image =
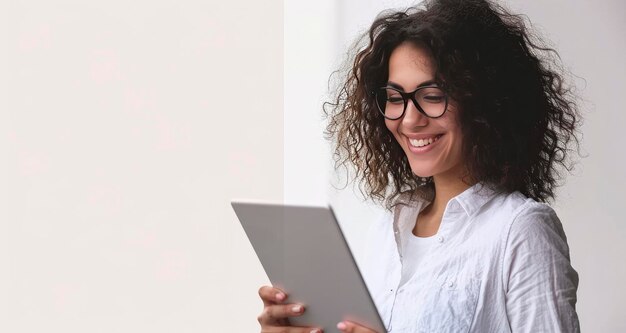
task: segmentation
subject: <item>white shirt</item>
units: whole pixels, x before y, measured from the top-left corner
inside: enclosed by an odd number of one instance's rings
[[[579,323],[575,309],[578,274],[570,265],[569,250],[561,223],[551,207],[528,198],[518,192],[508,194],[498,193],[485,186],[478,192],[480,184],[476,184],[450,200],[447,205],[436,238],[436,244],[405,285],[400,286],[402,271],[402,253],[405,231],[414,227],[415,219],[405,218],[407,214],[426,205],[426,201],[409,201],[401,197],[392,212],[388,213],[370,229],[367,262],[363,268],[363,276],[386,328],[390,332],[580,332]]]

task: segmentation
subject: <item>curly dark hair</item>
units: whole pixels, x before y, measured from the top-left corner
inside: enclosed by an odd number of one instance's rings
[[[566,85],[564,70],[557,52],[529,30],[522,15],[512,14],[501,6],[485,0],[430,0],[419,6],[402,11],[382,12],[362,39],[369,40],[368,45],[355,54],[333,100],[324,104],[324,112],[329,121],[324,134],[336,144],[334,152],[335,166],[352,166],[356,171],[353,179],[360,179],[360,191],[373,201],[384,202],[389,209],[400,194],[409,193],[425,196],[434,193],[433,184],[413,174],[404,151],[385,126],[384,118],[377,110],[372,90],[387,84],[388,64],[392,51],[404,41],[426,46],[432,54],[436,68],[435,80],[445,87],[447,93],[460,107],[459,121],[464,139],[462,151],[469,179],[475,182],[487,183],[505,192],[518,191],[542,203],[555,198],[555,187],[560,186],[560,166],[571,172],[573,165],[569,157],[571,143],[580,144],[577,135],[581,120],[574,87]]]

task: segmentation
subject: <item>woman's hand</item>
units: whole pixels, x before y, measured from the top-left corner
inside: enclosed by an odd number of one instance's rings
[[[263,311],[257,318],[261,326],[261,333],[322,333],[322,329],[311,327],[298,327],[290,326],[288,318],[302,315],[305,310],[303,304],[283,304],[283,301],[287,298],[287,294],[281,290],[270,286],[264,286],[259,289],[259,295],[263,301],[264,305]]]
[[[365,327],[359,325],[353,322],[347,321],[343,321],[339,323],[338,323],[337,327],[341,332],[346,333],[377,333],[377,332]]]

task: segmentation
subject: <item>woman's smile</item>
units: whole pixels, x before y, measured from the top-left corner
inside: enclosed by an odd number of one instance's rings
[[[427,138],[419,139],[411,138],[407,138],[407,145],[410,151],[417,154],[425,153],[433,149],[439,141],[443,134],[439,134],[437,135],[431,136]]]

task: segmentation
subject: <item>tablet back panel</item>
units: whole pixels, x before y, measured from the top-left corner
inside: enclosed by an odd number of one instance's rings
[[[315,326],[322,327],[326,333],[337,332],[336,324],[343,320],[352,320],[380,332],[385,332],[384,327],[339,226],[330,207],[316,207],[236,202],[231,203],[253,247],[273,285],[289,293],[288,302],[300,302],[306,305],[306,311],[302,316],[290,318],[290,322],[295,326]]]

